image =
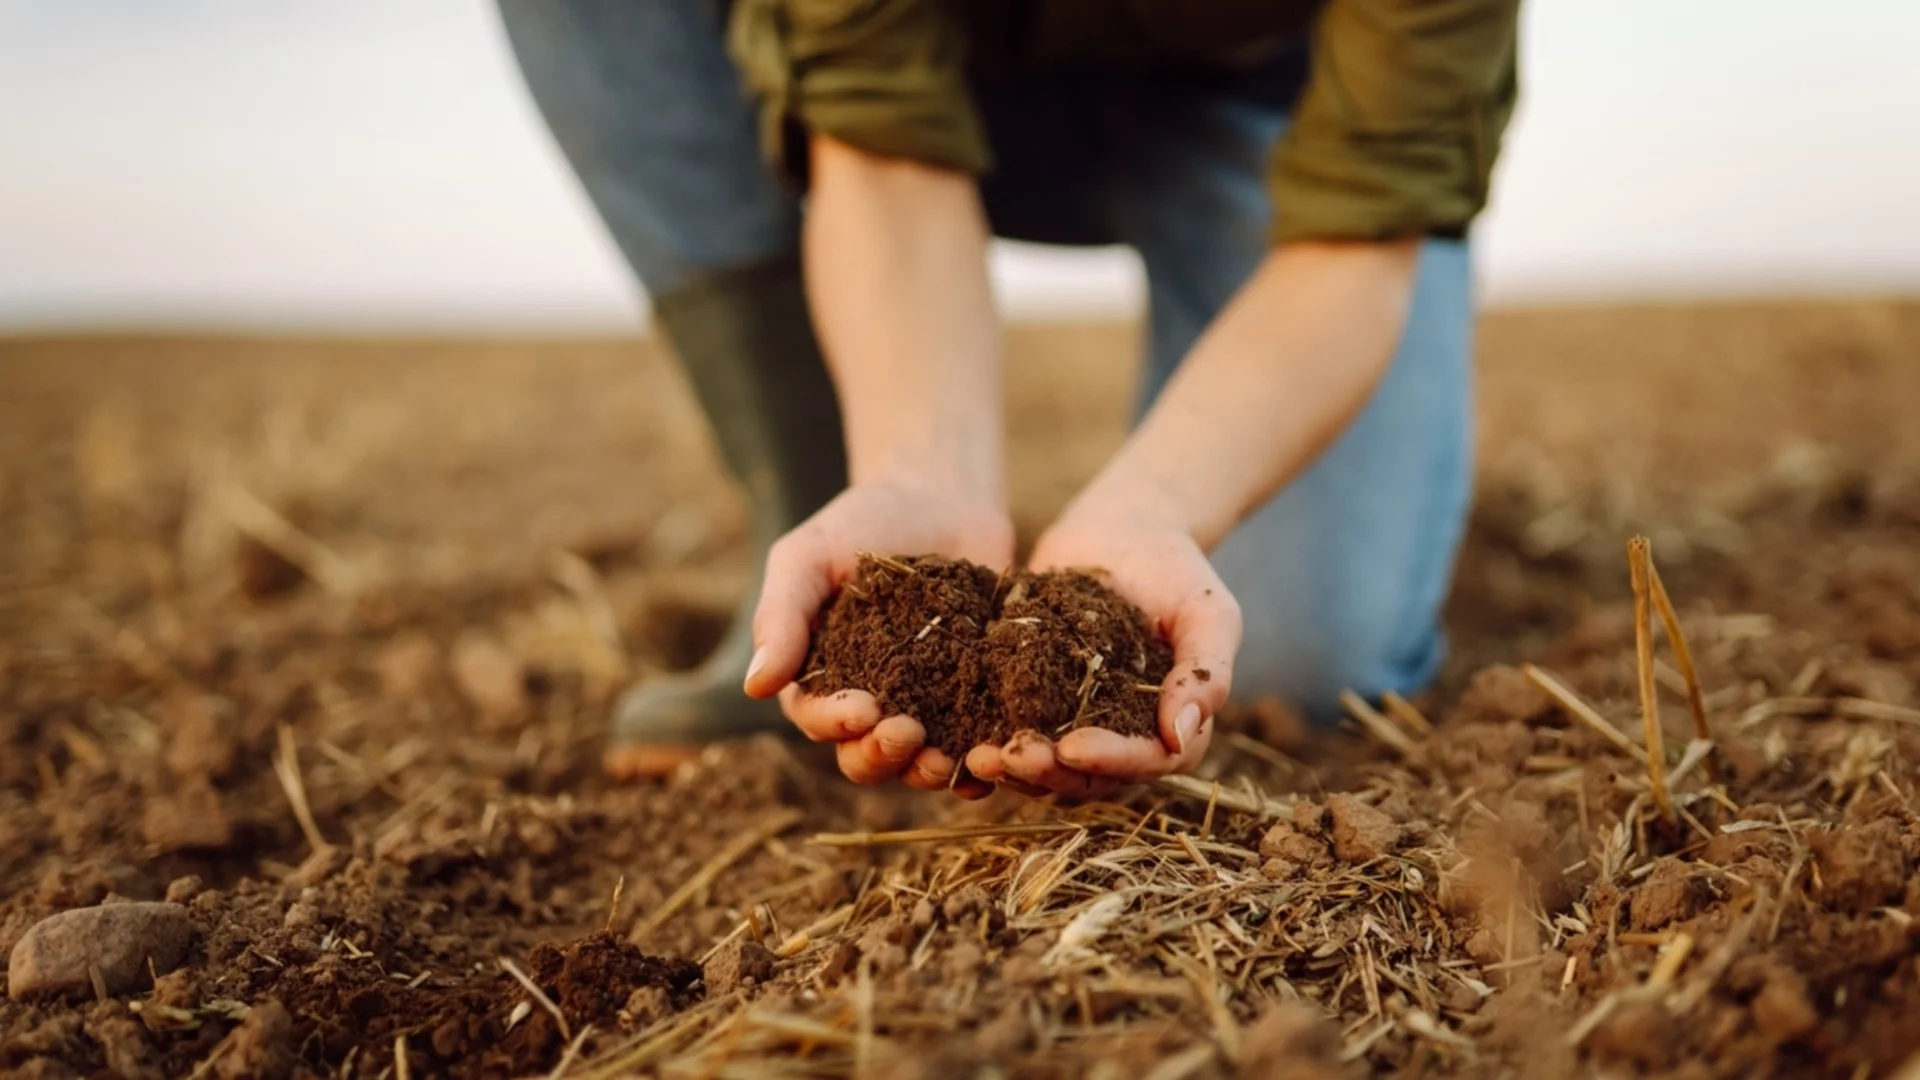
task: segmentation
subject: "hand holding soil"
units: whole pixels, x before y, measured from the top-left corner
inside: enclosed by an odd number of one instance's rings
[[[1154,702],[1154,738],[1142,738],[1104,723],[1081,726],[1052,741],[1043,729],[1020,730],[1004,747],[983,746],[968,753],[968,770],[985,779],[1006,779],[1059,793],[1098,790],[1097,778],[1136,782],[1189,770],[1204,757],[1211,735],[1211,720],[1228,699],[1241,633],[1240,609],[1195,541],[1184,531],[1069,511],[1037,544],[1029,566],[1040,573],[1097,567],[1101,582],[1139,609],[1151,636],[1172,646],[1172,670],[1154,681],[1162,687]]]
[[[836,743],[841,771],[857,783],[876,784],[896,776],[919,788],[952,788],[962,796],[979,797],[991,792],[990,785],[972,780],[953,785],[956,760],[927,745],[926,730],[910,715],[884,711],[872,693],[850,687],[839,693],[803,693],[799,683],[816,619],[830,599],[857,575],[862,551],[919,551],[1003,568],[1013,562],[1013,528],[1002,510],[896,484],[855,484],[771,548],[753,627],[757,650],[745,681],[745,692],[759,699],[779,695],[783,711],[811,741]]]
[[[792,702],[800,714],[836,714],[849,702],[910,727],[926,745],[903,778],[912,785],[929,788],[975,783],[953,768],[964,757],[972,774],[1029,792],[1093,793],[1124,780],[1144,779],[1192,764],[1205,749],[1194,692],[1163,694],[1163,685],[1183,689],[1198,681],[1190,672],[1170,679],[1175,653],[1136,607],[1089,574],[1075,570],[1002,574],[976,564],[934,556],[867,555],[824,614]],[[1161,719],[1182,714],[1189,730],[1180,733]]]

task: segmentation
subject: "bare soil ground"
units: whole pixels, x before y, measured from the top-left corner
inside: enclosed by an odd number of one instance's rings
[[[745,523],[670,363],[639,341],[475,342],[119,338],[0,341],[0,952],[51,915],[113,901],[175,902],[35,932],[0,1001],[0,1074],[43,1077],[760,1076],[1889,1076],[1920,1051],[1920,816],[1920,304],[1832,303],[1540,311],[1490,316],[1483,339],[1481,498],[1451,612],[1456,658],[1435,692],[1340,732],[1307,734],[1278,706],[1239,715],[1197,780],[1078,808],[1002,795],[978,804],[848,786],[811,750],[771,739],[714,751],[664,782],[619,787],[597,771],[605,705],[624,682],[696,663],[746,582]],[[1029,535],[1120,438],[1134,332],[1106,326],[1020,330],[1012,345],[1016,517]],[[1695,745],[1676,654],[1659,647],[1670,817],[1659,812],[1643,749],[1627,537],[1647,533],[1698,665],[1713,746]]]

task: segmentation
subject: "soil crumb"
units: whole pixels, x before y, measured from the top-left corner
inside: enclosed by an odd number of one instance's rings
[[[975,745],[1004,743],[1016,730],[1036,730],[1053,739],[1080,727],[1097,726],[1127,735],[1156,736],[1160,685],[1172,668],[1171,647],[1149,630],[1142,612],[1090,575],[1074,571],[1001,575],[979,565],[934,556],[890,557],[866,556],[854,577],[827,608],[802,677],[808,691],[819,695],[860,688],[876,695],[884,714],[911,714],[926,727],[928,744],[958,759]]]

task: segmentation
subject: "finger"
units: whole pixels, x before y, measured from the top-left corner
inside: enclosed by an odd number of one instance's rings
[[[1239,605],[1218,581],[1180,607],[1169,629],[1174,651],[1174,667],[1162,684],[1158,713],[1161,741],[1174,758],[1185,759],[1196,740],[1227,700],[1231,685],[1233,661],[1241,641],[1242,623]]]
[[[973,747],[964,758],[966,770],[974,776],[989,782],[1000,782],[1006,775],[1000,747],[983,744]]]
[[[826,695],[809,695],[800,685],[790,683],[779,692],[779,701],[783,712],[808,739],[815,742],[840,742],[861,737],[872,731],[882,720],[880,705],[870,693],[855,688]]]
[[[1057,760],[1052,743],[1037,732],[1025,730],[1016,733],[1002,748],[1002,758],[1007,776],[1032,786],[1062,794],[1084,794],[1091,785],[1087,776],[1063,765]]]
[[[924,748],[915,754],[907,769],[901,775],[902,782],[908,786],[923,790],[945,790],[955,784],[956,763],[944,752],[936,748]]]
[[[1076,730],[1063,737],[1055,747],[1056,758],[1065,766],[1092,776],[1130,782],[1143,782],[1190,769],[1204,757],[1212,726],[1208,720],[1190,742],[1184,755],[1171,754],[1158,740],[1141,736],[1127,736],[1105,729],[1090,727]]]
[[[806,524],[777,541],[768,552],[761,592],[752,622],[756,648],[743,684],[747,694],[756,698],[771,697],[797,677],[809,645],[813,621],[832,593],[831,559],[822,540]]]
[[[924,730],[917,720],[905,716],[892,716],[884,719],[870,732],[858,739],[837,744],[836,755],[842,773],[857,784],[878,785],[902,772],[924,743]]]

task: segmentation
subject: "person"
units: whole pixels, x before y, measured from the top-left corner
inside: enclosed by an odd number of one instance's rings
[[[539,110],[641,283],[750,502],[762,572],[728,635],[699,670],[631,689],[616,706],[608,766],[627,775],[662,772],[703,743],[779,725],[775,702],[809,738],[832,742],[847,777],[979,795],[1000,784],[1031,793],[1094,791],[1191,767],[1205,752],[1215,713],[1232,698],[1281,697],[1325,721],[1343,692],[1412,691],[1432,678],[1445,650],[1439,618],[1470,497],[1472,304],[1467,227],[1486,201],[1490,174],[1516,96],[1516,0],[500,0],[508,36]],[[1003,458],[1000,343],[986,259],[993,235],[1059,245],[1129,244],[1142,257],[1149,287],[1144,386],[1132,435],[1032,546],[1033,568],[1096,567],[1171,640],[1176,664],[1161,693],[1158,741],[1086,727],[1053,741],[1030,731],[955,761],[923,744],[923,728],[858,691],[809,697],[795,685],[814,619],[864,551],[960,556],[997,568],[1014,562]]]

